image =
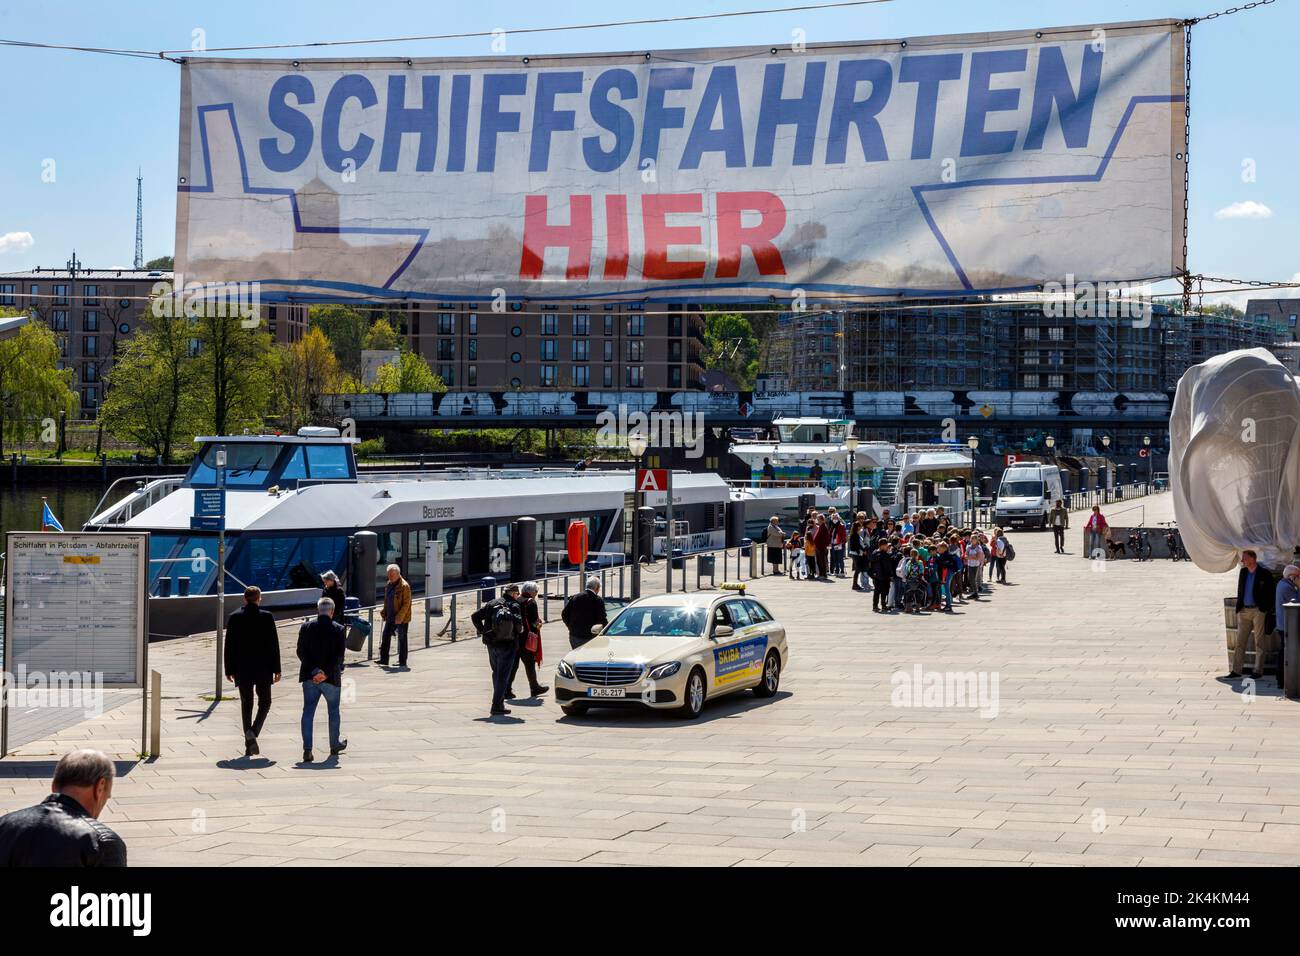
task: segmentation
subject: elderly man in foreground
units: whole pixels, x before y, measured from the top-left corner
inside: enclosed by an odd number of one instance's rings
[[[127,849],[121,838],[98,819],[111,797],[115,772],[113,763],[104,753],[88,748],[67,753],[57,764],[51,786],[51,795],[38,805],[0,816],[0,867],[123,867],[127,865]]]

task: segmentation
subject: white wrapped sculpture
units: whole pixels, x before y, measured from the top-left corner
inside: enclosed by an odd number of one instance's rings
[[[1170,476],[1175,512],[1186,551],[1200,568],[1217,573],[1233,569],[1241,549],[1255,549],[1261,562],[1276,569],[1291,562],[1294,547],[1300,543],[1300,384],[1272,354],[1262,348],[1225,353],[1189,369],[1179,381],[1170,421]]]

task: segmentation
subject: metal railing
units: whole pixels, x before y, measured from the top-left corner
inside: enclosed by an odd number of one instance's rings
[[[760,543],[688,553],[673,559],[643,560],[638,570],[629,562],[594,570],[573,568],[542,576],[539,580],[538,606],[544,625],[552,622],[552,603],[562,604],[585,588],[586,577],[599,576],[602,582],[601,593],[606,601],[624,604],[638,597],[653,596],[667,592],[667,574],[673,574],[673,592],[685,593],[715,590],[718,584],[729,581],[743,582],[766,575],[763,564],[750,555],[761,555]],[[411,621],[408,626],[408,641],[418,641],[421,629],[424,649],[479,636],[467,618],[497,596],[510,584],[523,585],[516,581],[498,581],[489,585],[472,586],[438,594],[413,597]],[[346,611],[346,618],[363,620],[370,628],[364,653],[366,661],[374,660],[374,641],[382,636],[381,603]],[[306,610],[301,614],[278,619],[276,627],[296,627],[315,616]],[[633,594],[633,571],[639,578],[639,595]]]

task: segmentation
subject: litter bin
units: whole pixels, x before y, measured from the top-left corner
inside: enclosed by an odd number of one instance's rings
[[[176,578],[177,586],[177,595],[181,597],[189,596],[190,592],[190,586],[191,578],[184,576],[179,576]]]
[[[497,579],[492,576],[486,576],[481,578],[480,583],[480,601],[485,604],[490,602],[495,599],[496,593]]]
[[[744,557],[749,557],[752,543],[752,539],[746,538],[741,538],[741,555]]]
[[[671,567],[675,570],[684,568],[685,561],[684,554],[684,550],[680,548],[672,548]]]
[[[716,559],[715,555],[710,554],[708,555],[700,555],[697,560],[698,564],[698,574],[701,578],[706,576],[712,579],[715,574],[715,569]]]
[[[353,596],[346,596],[344,607],[344,621],[347,627],[345,642],[347,649],[356,652],[363,650],[372,630],[371,625],[357,614],[361,606],[360,598]]]

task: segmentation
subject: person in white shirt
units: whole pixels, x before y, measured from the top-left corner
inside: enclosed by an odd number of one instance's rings
[[[968,580],[971,585],[971,599],[979,600],[980,589],[985,556],[983,548],[979,543],[978,536],[972,535],[967,544],[964,557],[968,571]]]
[[[994,528],[993,537],[990,544],[992,566],[999,583],[1006,584],[1007,540],[1001,528]]]

